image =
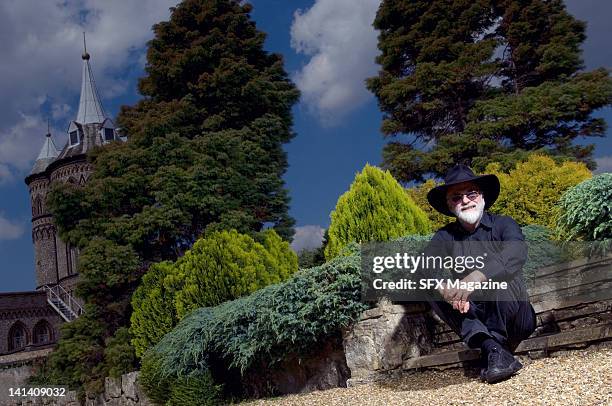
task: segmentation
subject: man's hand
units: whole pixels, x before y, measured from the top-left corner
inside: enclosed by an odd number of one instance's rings
[[[457,289],[445,287],[440,292],[445,300],[461,313],[467,313],[469,310],[469,297],[473,291],[465,289]],[[481,282],[486,281],[486,277],[481,271],[474,271],[461,280],[464,282]]]

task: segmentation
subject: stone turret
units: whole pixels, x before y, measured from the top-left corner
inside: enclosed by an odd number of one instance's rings
[[[30,175],[26,180],[29,187],[31,207],[32,207],[32,237],[34,246],[37,287],[49,284],[57,283],[58,275],[58,268],[56,252],[57,248],[56,230],[46,206],[46,198],[49,186],[49,180],[46,174],[46,170],[50,164],[57,159],[59,152],[56,148],[51,135],[49,131],[47,135],[40,152],[35,162]]]

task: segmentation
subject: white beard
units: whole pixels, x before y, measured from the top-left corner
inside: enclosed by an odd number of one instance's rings
[[[462,208],[473,207],[475,207],[469,210],[462,210],[461,206],[456,206],[453,211],[457,218],[463,222],[468,224],[473,225],[478,223],[482,217],[484,210],[485,203],[483,198],[481,198],[479,203],[471,202]]]

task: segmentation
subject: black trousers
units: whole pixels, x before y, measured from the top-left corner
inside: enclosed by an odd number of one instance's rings
[[[470,301],[470,307],[468,312],[463,314],[456,310],[448,303],[442,300],[428,302],[437,315],[451,327],[463,340],[471,348],[477,348],[483,335],[493,338],[512,352],[516,349],[520,342],[529,337],[535,329],[537,321],[535,312],[527,297],[525,286],[523,280],[518,278],[508,283],[508,289],[496,291],[488,301]]]

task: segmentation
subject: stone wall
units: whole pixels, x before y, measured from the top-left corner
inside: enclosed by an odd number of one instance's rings
[[[0,369],[0,404],[3,406],[23,406],[27,405],[64,406],[155,406],[152,402],[147,399],[139,385],[138,380],[139,372],[132,372],[124,375],[120,378],[106,378],[105,383],[105,391],[97,396],[85,399],[85,404],[78,399],[75,391],[67,391],[63,397],[8,397],[8,388],[22,387],[26,384],[27,378],[32,374],[32,367],[28,365],[16,365],[9,368]]]
[[[347,386],[385,378],[394,373],[400,371],[404,361],[409,358],[417,357],[431,352],[431,334],[427,318],[428,312],[426,305],[419,303],[393,304],[386,300],[382,300],[377,306],[364,312],[357,323],[348,331],[344,335],[343,346],[347,364],[350,370],[350,378],[347,382]]]
[[[153,406],[154,404],[147,398],[139,384],[138,380],[139,372],[135,371],[121,376],[121,378],[111,378],[107,377],[105,380],[105,388],[104,392],[96,397],[89,397],[86,399],[85,406]]]

